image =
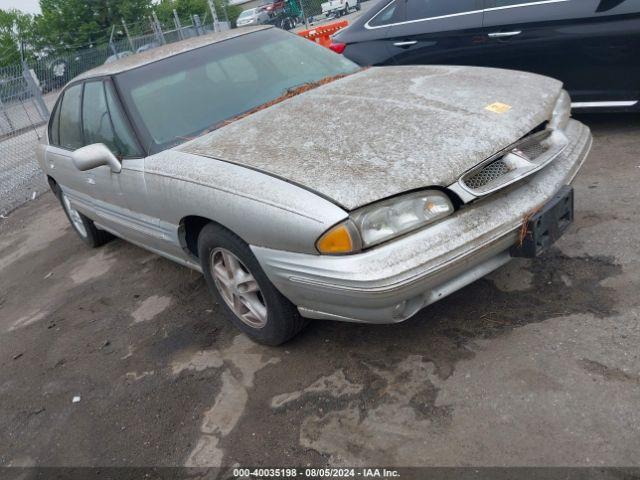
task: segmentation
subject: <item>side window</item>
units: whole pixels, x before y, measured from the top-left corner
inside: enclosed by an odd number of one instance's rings
[[[135,138],[130,124],[118,100],[113,84],[107,81],[104,85],[105,87],[107,107],[110,115],[112,128],[113,128],[115,145],[114,150],[122,157],[143,157],[142,152]]]
[[[396,0],[389,4],[370,20],[368,24],[373,27],[383,26],[392,24],[403,20],[400,18],[402,6],[401,3],[404,0]]]
[[[59,123],[59,145],[64,148],[74,150],[83,146],[83,139],[81,123],[81,104],[83,85],[79,84],[72,86],[66,90],[60,106]]]
[[[84,143],[87,145],[97,143],[104,143],[118,157],[132,157],[141,156],[139,149],[115,97],[111,82],[91,81],[85,84],[83,111]]]
[[[49,130],[49,142],[53,145],[60,146],[59,133],[60,105],[62,101],[58,102],[52,115]]]
[[[406,9],[406,21],[425,19],[468,12],[475,11],[477,6],[476,0],[458,0],[454,1],[448,0],[407,0]]]
[[[84,143],[87,145],[98,143],[103,143],[109,147],[115,154],[115,137],[108,111],[106,101],[104,90],[104,85],[102,81],[92,81],[85,84],[82,119],[83,117]]]

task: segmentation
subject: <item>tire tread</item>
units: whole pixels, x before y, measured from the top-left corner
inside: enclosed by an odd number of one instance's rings
[[[282,295],[269,280],[248,245],[238,236],[224,227],[212,222],[203,228],[198,238],[198,251],[206,281],[209,288],[231,318],[233,324],[255,341],[267,345],[276,346],[286,342],[302,331],[309,321],[300,315],[295,305]],[[225,248],[236,254],[258,281],[269,310],[269,318],[266,326],[261,329],[255,329],[243,323],[228,307],[218,292],[210,272],[208,257],[215,246]]]

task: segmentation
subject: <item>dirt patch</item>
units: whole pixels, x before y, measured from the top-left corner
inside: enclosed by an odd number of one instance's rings
[[[596,361],[587,359],[582,359],[580,362],[581,366],[588,372],[595,375],[598,375],[610,381],[640,383],[640,375],[629,373],[614,367],[609,367]]]
[[[620,274],[622,269],[608,258],[570,257],[554,249],[541,258],[528,262],[526,283],[515,289],[500,289],[491,279],[483,279],[420,312],[416,317],[400,325],[378,326],[318,322],[289,346],[277,369],[288,372],[286,377],[279,377],[281,393],[267,399],[249,400],[245,414],[234,430],[221,442],[226,448],[225,464],[242,460],[255,465],[269,464],[260,453],[260,445],[268,441],[273,448],[291,451],[291,445],[300,445],[302,450],[293,449],[292,458],[328,465],[343,464],[386,464],[401,455],[396,449],[407,443],[421,442],[423,437],[446,431],[456,406],[439,401],[440,385],[453,375],[459,361],[472,361],[488,340],[506,335],[516,328],[574,314],[592,314],[603,318],[616,314],[612,290],[600,285],[603,280]],[[558,391],[559,385],[553,378],[533,369],[523,369],[518,375],[529,387],[542,391]],[[273,391],[268,370],[265,381],[258,380],[255,391]],[[361,393],[336,395],[338,372],[344,372],[338,383],[346,393],[356,387]],[[300,425],[297,429],[272,427],[284,422],[288,425]],[[514,275],[523,269],[515,261],[512,265]],[[315,352],[314,359],[305,354],[310,348]]]
[[[154,318],[168,308],[172,302],[171,297],[154,295],[144,299],[132,314],[135,323],[138,323],[148,321]]]

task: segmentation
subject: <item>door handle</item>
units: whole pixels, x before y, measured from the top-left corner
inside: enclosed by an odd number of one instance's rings
[[[406,41],[394,42],[393,45],[397,47],[405,48],[416,44],[419,43],[415,40],[411,41]]]
[[[512,31],[508,32],[496,32],[488,34],[489,38],[507,38],[516,36],[520,35],[523,31]]]
[[[86,173],[85,176],[85,180],[87,184],[91,185],[95,185],[96,183],[95,175],[91,173]]]

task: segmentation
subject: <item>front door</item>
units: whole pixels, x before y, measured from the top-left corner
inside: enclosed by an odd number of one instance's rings
[[[483,19],[482,0],[402,0],[404,4],[404,20],[388,26],[387,47],[398,64],[436,64],[475,65],[478,54],[482,51],[484,40],[481,36]]]
[[[84,140],[86,144],[103,143],[122,161],[122,170],[118,173],[114,173],[107,167],[101,167],[91,170],[95,178],[97,194],[96,211],[98,216],[96,222],[123,238],[159,251],[167,251],[169,239],[160,225],[157,217],[151,214],[155,209],[149,204],[144,174],[144,155],[137,142],[119,101],[113,84],[110,80],[86,82],[84,93],[83,108],[83,120]]]
[[[127,232],[122,228],[126,221],[127,203],[121,187],[122,177],[127,174],[124,169],[120,172],[112,172],[109,166],[101,166],[82,173],[88,177],[87,181],[91,185],[93,201],[93,208],[97,216],[94,221],[119,235],[123,235]],[[116,137],[112,119],[107,102],[105,80],[92,80],[85,82],[84,87],[82,109],[83,141],[85,145],[104,143],[116,156],[122,160],[123,156]]]

